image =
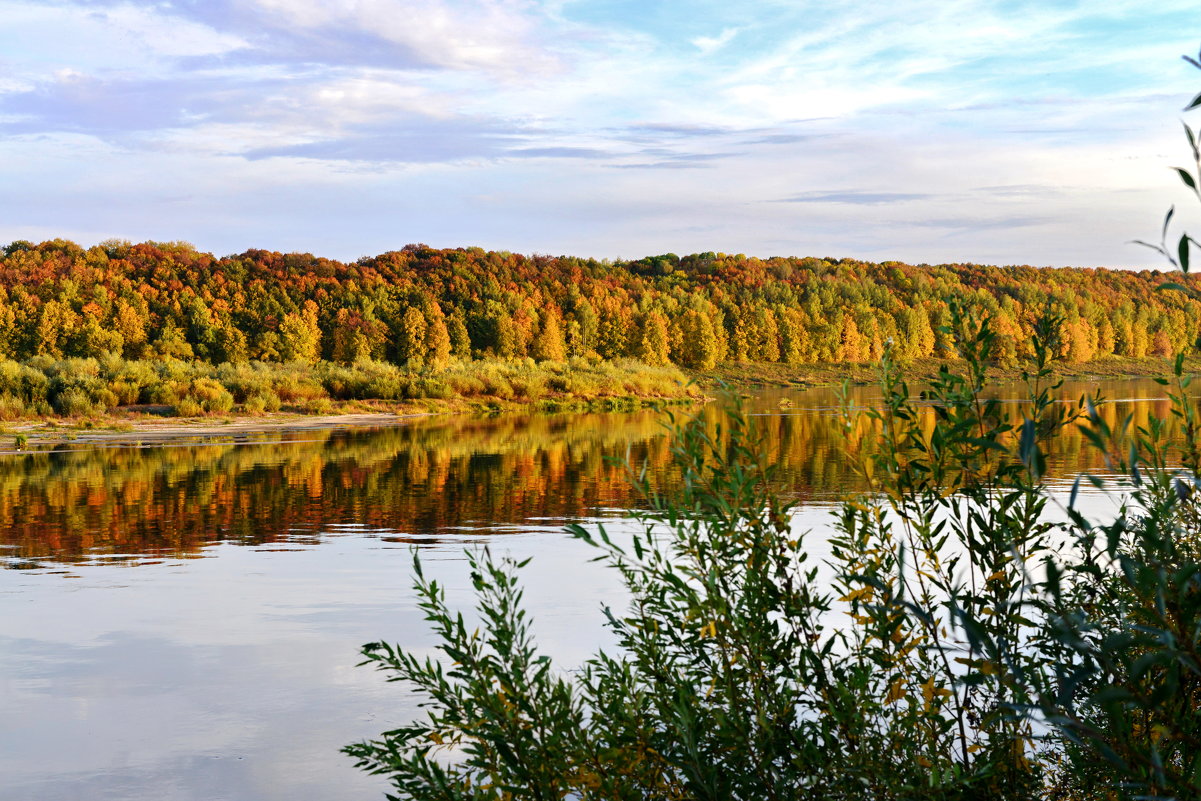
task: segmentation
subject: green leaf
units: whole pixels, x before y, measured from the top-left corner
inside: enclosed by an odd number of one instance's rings
[[[1183,183],[1195,191],[1197,190],[1197,185],[1193,177],[1190,172],[1183,168],[1174,168],[1180,177]]]
[[[1156,287],[1156,289],[1160,291],[1167,290],[1178,290],[1186,293],[1190,290],[1183,285],[1175,282],[1166,282]]]
[[[1183,110],[1188,111],[1201,105],[1201,93],[1198,93]]]
[[[1183,234],[1180,238],[1178,245],[1178,252],[1180,267],[1183,273],[1188,273],[1189,269],[1190,243],[1190,238],[1187,234]]]

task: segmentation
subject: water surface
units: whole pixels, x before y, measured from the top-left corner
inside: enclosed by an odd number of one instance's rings
[[[412,699],[368,669],[355,667],[361,643],[384,638],[418,650],[430,646],[410,589],[412,549],[446,586],[451,605],[470,606],[463,549],[482,547],[534,559],[523,575],[542,647],[564,665],[577,664],[605,640],[599,608],[622,600],[619,585],[589,560],[588,548],[561,533],[568,521],[625,528],[640,501],[621,462],[644,463],[662,486],[671,486],[673,473],[662,411],[636,413],[421,420],[396,428],[270,434],[176,446],[71,447],[0,455],[0,571],[0,760],[5,800],[116,799],[167,801],[382,798],[384,782],[356,771],[338,748],[402,723],[414,713]],[[766,458],[778,465],[784,490],[799,503],[797,525],[822,533],[834,503],[856,483],[838,448],[837,398],[831,390],[763,390],[748,400]],[[1105,383],[1105,395],[1120,399],[1110,415],[1132,411],[1139,420],[1168,413],[1161,386],[1141,381]],[[1078,434],[1068,434],[1050,460],[1060,486],[1082,471],[1103,472],[1103,465]],[[679,420],[699,415],[715,430],[724,424],[724,406],[675,412]],[[873,388],[859,388],[852,401],[869,406],[880,397]],[[1067,398],[1096,390],[1098,384],[1080,383],[1063,388]],[[1017,398],[1019,387],[1002,387],[1000,397]]]

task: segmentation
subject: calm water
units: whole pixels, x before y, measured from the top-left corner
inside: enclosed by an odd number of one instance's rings
[[[622,529],[637,502],[615,457],[646,464],[668,485],[673,479],[661,413],[422,420],[399,428],[262,435],[195,445],[140,447],[136,443],[0,454],[0,565],[0,656],[0,799],[108,799],[168,801],[382,798],[384,782],[356,771],[338,748],[405,722],[415,711],[402,689],[356,663],[361,643],[384,638],[417,649],[430,647],[410,590],[411,550],[419,548],[428,571],[446,583],[451,605],[469,606],[463,549],[482,546],[534,559],[523,575],[543,648],[563,665],[578,664],[606,639],[598,609],[622,598],[616,581],[592,564],[586,547],[562,534],[564,523],[582,521]],[[821,532],[839,495],[854,487],[837,452],[836,398],[829,390],[760,392],[749,401],[769,458],[780,465],[788,492],[800,501],[797,526]],[[1106,382],[1104,393],[1141,418],[1168,413],[1158,384]],[[1079,436],[1068,436],[1051,460],[1061,482],[1101,467]],[[716,426],[725,412],[712,403],[695,413]],[[1064,387],[1069,398],[1096,389],[1096,383]],[[876,393],[863,388],[855,401],[872,404]]]

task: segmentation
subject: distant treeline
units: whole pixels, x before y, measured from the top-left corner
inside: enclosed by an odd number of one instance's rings
[[[1156,291],[1166,278],[1157,272],[964,265],[929,266],[813,258],[758,258],[709,252],[682,257],[669,254],[627,262],[489,252],[478,248],[434,249],[421,244],[348,263],[302,254],[255,250],[219,258],[182,243],[109,241],[87,249],[55,239],[38,245],[18,240],[5,247],[0,262],[0,357],[11,359],[93,357],[110,354],[130,359],[174,358],[212,362],[389,362],[418,369],[487,356],[560,362],[572,357],[634,358],[651,365],[675,364],[704,370],[720,362],[752,361],[797,364],[870,361],[879,357],[886,341],[894,340],[902,357],[951,356],[949,303],[962,303],[973,315],[993,317],[1002,363],[1026,356],[1034,318],[1049,306],[1064,317],[1061,356],[1076,363],[1108,356],[1166,355],[1192,344],[1201,332],[1201,304],[1181,292]]]

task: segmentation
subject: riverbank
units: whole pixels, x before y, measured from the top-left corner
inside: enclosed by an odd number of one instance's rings
[[[248,437],[254,435],[340,428],[386,427],[400,425],[417,418],[441,415],[489,415],[514,412],[566,413],[577,412],[632,411],[642,408],[688,405],[710,400],[696,390],[679,397],[657,397],[608,396],[588,399],[545,398],[533,403],[499,399],[481,403],[456,399],[401,402],[367,401],[334,403],[331,411],[316,413],[298,409],[247,415],[234,409],[230,413],[183,417],[170,415],[168,410],[156,407],[119,407],[106,414],[74,419],[48,418],[12,421],[0,426],[0,454],[67,445],[112,444],[150,444]]]
[[[177,403],[134,403],[114,406],[90,405],[85,414],[25,416],[0,422],[0,452],[86,443],[145,443],[244,437],[259,434],[334,428],[393,426],[421,416],[535,412],[552,413],[634,410],[640,408],[705,402],[724,385],[737,389],[774,386],[799,388],[837,385],[848,379],[855,385],[878,381],[878,367],[868,364],[796,365],[733,362],[705,372],[646,366],[636,362],[553,364],[489,362],[462,365],[433,376],[408,374],[393,367],[375,364],[339,368],[342,376],[364,375],[356,394],[370,394],[368,387],[381,388],[381,377],[433,382],[473,394],[399,399],[360,397],[336,398],[317,384],[304,388],[295,365],[210,366],[210,374],[176,377]],[[1056,364],[1057,375],[1075,379],[1113,379],[1170,376],[1173,361],[1166,358],[1134,359],[1115,357],[1085,364]],[[953,362],[929,359],[910,362],[904,369],[910,381],[922,382]],[[188,403],[197,389],[226,392],[229,398],[208,411],[198,402]],[[1021,368],[990,368],[990,377],[997,382],[1021,380]],[[1190,373],[1201,372],[1201,359],[1188,359],[1185,367]],[[204,383],[224,379],[216,388]]]
[[[530,359],[453,362],[438,369],[412,369],[382,362],[363,361],[348,365],[326,362],[313,364],[250,362],[216,365],[201,361],[104,359],[35,359],[22,363],[0,359],[0,430],[16,438],[65,439],[101,432],[164,431],[170,426],[191,431],[227,430],[230,425],[273,428],[293,420],[347,420],[363,415],[410,416],[417,414],[491,414],[519,409],[552,412],[629,409],[705,400],[704,392],[675,367],[646,365],[633,360],[603,361],[583,359],[537,363]]]
[[[726,363],[708,371],[686,371],[691,379],[708,390],[724,384],[734,387],[774,386],[797,387],[838,385],[847,379],[853,384],[872,384],[879,380],[879,367],[874,364],[819,364],[793,365],[773,363]],[[1174,360],[1168,357],[1133,358],[1113,356],[1078,364],[1058,362],[1053,365],[1056,376],[1067,379],[1110,379],[1167,377],[1172,375]],[[962,366],[962,362],[938,359],[918,359],[903,365],[902,370],[908,381],[921,382],[933,378],[944,365],[953,370]],[[994,366],[987,369],[990,380],[998,382],[1019,381],[1022,375],[1022,365],[1007,367]],[[1192,357],[1185,360],[1185,371],[1189,374],[1201,374],[1201,358]]]

